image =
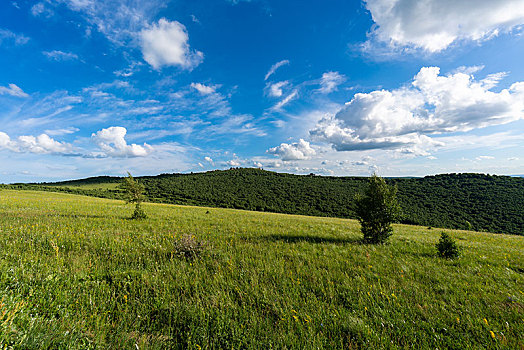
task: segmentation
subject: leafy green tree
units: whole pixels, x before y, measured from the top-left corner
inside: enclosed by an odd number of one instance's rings
[[[363,195],[357,195],[355,202],[355,212],[361,225],[361,231],[364,237],[364,241],[375,244],[381,243],[385,243],[387,239],[391,236],[393,231],[392,224],[399,218],[400,212],[400,208],[396,198],[397,188],[392,186],[388,186],[383,178],[374,174],[370,177],[367,188],[366,188]]]
[[[128,176],[124,178],[121,187],[124,191],[125,199],[127,204],[131,203],[135,203],[135,210],[132,216],[132,219],[143,219],[147,217],[141,206],[143,199],[143,194],[145,189],[143,185],[133,178],[133,176],[128,172]]]

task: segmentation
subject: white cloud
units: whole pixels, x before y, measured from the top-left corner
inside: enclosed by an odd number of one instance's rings
[[[282,100],[277,103],[276,105],[271,108],[274,111],[279,111],[286,105],[293,100],[298,97],[298,92],[297,90],[293,90],[291,93]]]
[[[317,153],[310,145],[310,143],[300,138],[299,142],[293,143],[291,144],[283,143],[279,146],[271,148],[266,152],[279,156],[283,161],[298,160],[302,160],[309,159]]]
[[[291,62],[288,60],[283,60],[278,62],[273,65],[272,66],[267,73],[264,80],[268,80],[270,76],[274,74],[278,68],[279,68],[285,65],[287,65]]]
[[[195,89],[201,93],[201,94],[206,95],[213,93],[216,91],[216,86],[210,86],[199,83],[191,83],[191,88]]]
[[[497,92],[489,91],[497,80],[489,77],[490,84],[482,80],[476,81],[470,74],[458,73],[442,76],[438,67],[424,67],[414,78],[411,85],[394,90],[379,90],[368,93],[357,93],[337,114],[322,119],[309,134],[316,140],[331,143],[336,150],[343,151],[369,149],[392,148],[407,153],[425,155],[428,149],[444,144],[428,135],[449,132],[469,131],[478,128],[507,123],[524,118],[524,82],[515,83],[508,89]]]
[[[476,41],[488,39],[502,32],[508,32],[524,23],[524,2],[520,0],[463,0],[459,1],[447,0],[426,0],[422,1],[404,0],[365,0],[367,9],[371,12],[372,18],[376,25],[372,31],[372,37],[393,47],[407,47],[420,48],[428,52],[438,52],[447,48],[452,44],[460,40],[471,40]]]
[[[462,73],[470,75],[480,71],[484,69],[486,67],[483,65],[479,65],[475,66],[461,66],[452,71],[452,73]]]
[[[122,127],[109,127],[92,134],[92,139],[94,143],[98,145],[103,152],[102,156],[119,157],[143,157],[148,155],[154,149],[146,143],[142,146],[135,144],[128,145],[125,139],[125,136],[127,132],[126,128]]]
[[[321,93],[327,94],[332,92],[336,90],[339,85],[342,84],[346,80],[345,76],[337,72],[327,72],[322,75],[320,82],[321,87],[317,90],[317,91]]]
[[[281,97],[283,94],[283,88],[290,84],[289,83],[288,81],[279,81],[281,82],[273,83],[268,83],[266,86],[266,93],[268,96],[275,97]]]
[[[42,16],[48,18],[54,15],[54,13],[50,8],[46,7],[44,3],[43,2],[39,2],[32,6],[30,10],[32,15],[36,17]]]
[[[86,34],[91,33],[91,27],[102,34],[113,43],[120,46],[127,45],[135,40],[138,32],[147,26],[160,10],[166,7],[166,3],[162,0],[150,0],[146,1],[126,0],[99,1],[97,0],[55,0],[55,2],[65,4],[72,10],[82,14],[90,26],[86,28]]]
[[[211,157],[207,156],[205,157],[204,158],[204,159],[206,162],[213,163],[213,159]]]
[[[55,129],[49,130],[45,130],[45,133],[52,136],[58,136],[63,135],[76,133],[76,132],[80,131],[80,129],[73,127],[66,127],[68,128]]]
[[[226,162],[226,164],[232,167],[237,167],[241,165],[241,163],[239,161],[235,160],[230,160]]]
[[[0,44],[1,46],[4,42],[11,43],[15,45],[23,45],[27,43],[30,39],[24,35],[23,34],[15,33],[9,30],[4,29],[0,29]]]
[[[54,51],[44,51],[43,54],[48,58],[57,61],[63,61],[76,60],[79,58],[76,54],[69,52],[65,52],[57,50],[52,50]]]
[[[169,21],[163,18],[155,24],[149,26],[140,32],[140,43],[143,55],[145,61],[149,63],[153,68],[158,70],[164,66],[178,66],[184,69],[191,69],[200,64],[203,59],[203,53],[198,51],[192,51],[188,43],[189,37],[184,25],[176,21]]]
[[[16,97],[28,97],[29,95],[16,85],[11,83],[12,84],[8,84],[8,87],[6,87],[0,86],[0,95],[4,95],[5,94],[10,95]]]
[[[200,20],[194,15],[192,13],[190,16],[193,22],[199,24],[201,24]]]
[[[476,160],[480,161],[485,160],[491,160],[496,158],[492,156],[487,156],[483,155],[481,156],[476,157]]]
[[[74,148],[70,144],[63,142],[59,142],[53,139],[46,134],[42,134],[36,137],[28,135],[23,136],[19,136],[16,140],[12,140],[6,133],[0,131],[0,149],[4,148],[14,152],[22,153],[51,154],[72,154]]]

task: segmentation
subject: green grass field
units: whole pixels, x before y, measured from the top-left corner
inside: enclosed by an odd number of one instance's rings
[[[0,192],[0,349],[69,349],[108,348],[116,349],[215,348],[270,348],[325,349],[340,348],[524,349],[524,237],[448,230],[463,249],[463,256],[454,262],[436,258],[435,245],[443,229],[398,225],[388,245],[376,246],[361,244],[358,222],[350,220],[309,217],[207,208],[143,204],[149,218],[141,221],[128,220],[134,209],[117,201],[55,193],[5,190]],[[185,260],[173,254],[175,241],[185,233],[208,243],[201,259]]]

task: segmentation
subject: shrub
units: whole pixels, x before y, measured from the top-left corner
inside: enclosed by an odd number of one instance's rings
[[[206,243],[197,239],[192,235],[184,234],[179,239],[175,241],[174,248],[174,255],[183,258],[190,260],[200,257],[204,251],[206,247]]]
[[[436,245],[437,252],[439,256],[445,258],[450,259],[454,259],[460,257],[460,250],[456,243],[451,236],[444,232],[442,232],[439,242]]]
[[[361,231],[364,237],[364,241],[375,244],[380,243],[384,243],[392,234],[393,229],[391,224],[399,218],[400,210],[396,197],[397,188],[388,186],[383,178],[373,174],[369,181],[368,186],[365,191],[363,196],[357,196],[355,202],[355,212],[361,225]]]

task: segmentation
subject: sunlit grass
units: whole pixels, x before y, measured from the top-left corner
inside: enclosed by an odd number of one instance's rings
[[[448,230],[463,250],[461,259],[450,261],[436,257],[435,245],[443,229],[398,225],[388,245],[373,246],[361,244],[358,222],[350,220],[284,215],[220,209],[144,204],[149,219],[141,221],[129,220],[133,209],[122,202],[54,193],[23,191],[1,191],[0,196],[0,347],[6,345],[21,348],[207,348],[518,348],[523,346],[524,322],[524,237]],[[186,233],[208,243],[200,259],[185,259],[173,254],[176,241]]]

